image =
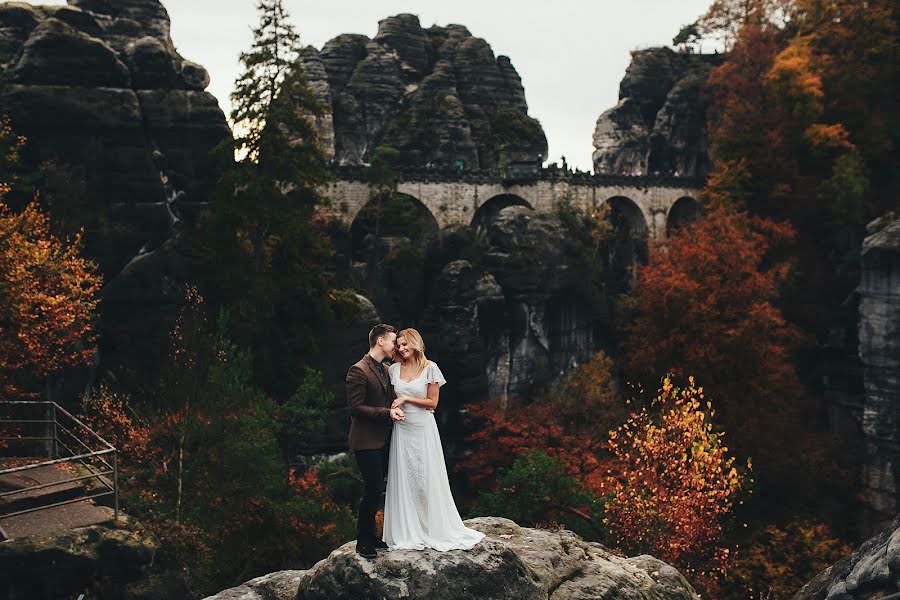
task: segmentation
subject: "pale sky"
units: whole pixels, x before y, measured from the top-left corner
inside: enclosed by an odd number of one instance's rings
[[[530,114],[541,122],[549,143],[548,161],[554,162],[564,155],[570,165],[591,171],[592,136],[597,116],[617,103],[619,83],[629,62],[629,50],[669,44],[682,25],[694,21],[709,5],[712,0],[421,0],[417,2],[406,0],[285,0],[285,4],[304,44],[320,49],[326,41],[341,33],[360,33],[373,38],[380,19],[400,13],[417,14],[423,27],[456,23],[466,26],[473,35],[486,39],[496,55],[508,55],[523,81]],[[181,55],[206,67],[212,79],[208,91],[215,95],[227,116],[230,111],[229,95],[239,71],[238,53],[249,48],[252,40],[251,28],[258,20],[254,0],[162,0],[172,19],[172,38]],[[65,4],[62,0],[47,0],[35,4]]]

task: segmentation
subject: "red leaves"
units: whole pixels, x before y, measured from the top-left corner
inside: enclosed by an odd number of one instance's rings
[[[95,336],[94,325],[101,281],[92,262],[80,256],[82,237],[81,231],[73,239],[61,240],[51,233],[47,216],[33,202],[17,215],[0,198],[0,331],[0,386],[6,393],[25,395],[36,379],[42,378],[64,366],[89,362]]]
[[[628,329],[623,345],[623,366],[628,378],[648,383],[660,373],[670,372],[682,378],[690,372],[702,378],[714,398],[720,399],[722,421],[740,455],[761,459],[770,484],[776,479],[789,488],[794,488],[799,454],[786,449],[808,437],[810,398],[799,382],[793,364],[793,350],[805,339],[797,328],[786,321],[777,305],[779,286],[789,274],[789,264],[772,260],[772,248],[792,237],[791,227],[721,207],[711,209],[703,219],[669,239],[667,245],[652,247],[649,265],[639,268],[634,294],[635,319]]]

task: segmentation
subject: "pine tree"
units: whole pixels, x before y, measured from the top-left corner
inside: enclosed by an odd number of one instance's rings
[[[260,18],[250,50],[241,54],[243,71],[236,81],[231,118],[236,132],[235,139],[221,149],[226,166],[219,180],[214,205],[206,222],[198,250],[203,256],[209,283],[207,296],[235,316],[235,339],[253,350],[257,380],[270,391],[288,394],[296,387],[303,366],[316,350],[316,334],[329,320],[328,285],[323,266],[330,253],[328,241],[314,223],[317,205],[322,201],[316,188],[331,178],[312,119],[324,109],[309,87],[297,60],[300,42],[281,0],[260,0],[257,6]]]

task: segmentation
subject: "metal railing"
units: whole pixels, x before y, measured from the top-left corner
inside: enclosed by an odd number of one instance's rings
[[[16,459],[29,458],[33,461],[24,465],[0,469],[0,477],[11,474],[25,475],[38,469],[58,465],[71,465],[75,474],[80,466],[82,473],[67,478],[0,492],[0,519],[83,501],[109,496],[113,497],[114,518],[118,521],[119,507],[117,449],[89,427],[55,402],[45,401],[0,401],[0,457]],[[15,501],[17,495],[78,482],[83,488],[77,496],[48,504],[40,504],[39,497],[29,496],[39,505],[8,512],[4,510],[4,500]],[[99,491],[84,489],[84,484],[92,480],[100,484],[95,489]]]

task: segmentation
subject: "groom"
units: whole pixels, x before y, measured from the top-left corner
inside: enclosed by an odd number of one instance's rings
[[[384,492],[384,478],[387,472],[389,443],[393,422],[406,418],[401,408],[389,408],[396,397],[387,372],[382,363],[385,359],[394,357],[397,330],[390,325],[378,324],[369,333],[369,351],[363,358],[349,368],[346,378],[346,393],[351,421],[349,437],[349,449],[354,452],[364,483],[364,488],[359,507],[357,526],[357,552],[365,558],[375,558],[377,548],[386,548],[386,544],[375,537],[375,516]]]

